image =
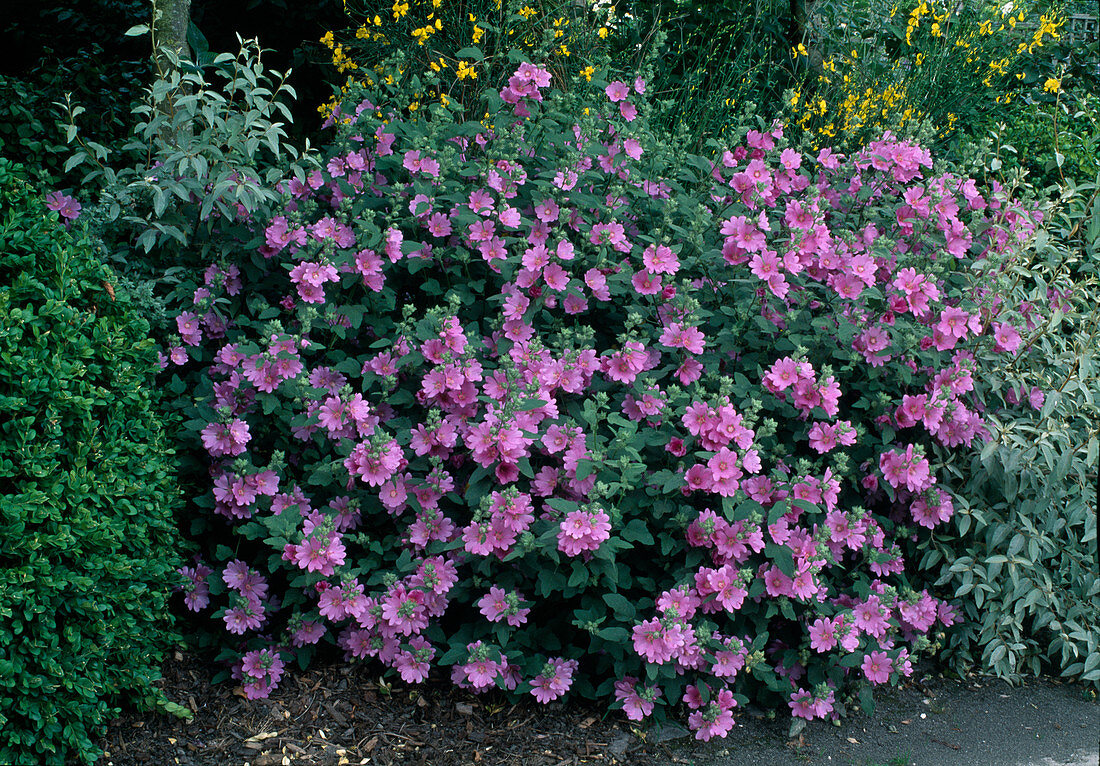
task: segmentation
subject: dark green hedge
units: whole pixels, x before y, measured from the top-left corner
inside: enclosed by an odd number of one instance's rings
[[[155,680],[164,651],[175,639],[168,604],[182,547],[172,518],[178,502],[164,426],[157,420],[152,382],[158,366],[157,353],[147,328],[121,290],[113,299],[106,288],[114,276],[97,258],[90,240],[67,233],[11,163],[0,159],[0,764],[92,762],[99,754],[96,740],[122,700],[156,703]]]

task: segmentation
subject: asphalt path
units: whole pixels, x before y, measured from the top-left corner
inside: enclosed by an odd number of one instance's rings
[[[1079,685],[1061,683],[1051,679],[1036,679],[1014,687],[994,678],[949,679],[927,676],[904,688],[876,690],[876,715],[857,714],[846,719],[840,727],[818,720],[809,725],[798,742],[787,739],[789,720],[769,720],[756,710],[739,711],[738,725],[726,739],[697,744],[680,731],[666,730],[663,735],[677,751],[671,763],[704,766],[1100,766],[1100,705],[1094,693]]]

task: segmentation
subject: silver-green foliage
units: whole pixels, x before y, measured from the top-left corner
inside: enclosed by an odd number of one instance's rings
[[[1041,233],[1028,259],[1014,265],[1005,298],[1019,304],[1059,302],[1050,322],[1034,328],[1013,360],[999,364],[983,363],[979,374],[1011,398],[1011,390],[1039,388],[1046,395],[1041,407],[1022,417],[1018,406],[1003,418],[987,412],[993,432],[989,443],[951,459],[950,469],[958,476],[953,534],[940,536],[924,555],[923,568],[940,567],[939,585],[958,599],[966,624],[951,640],[947,651],[959,667],[973,667],[1011,679],[1049,669],[1100,688],[1100,553],[1097,546],[1097,459],[1100,448],[1100,236],[1100,204],[1094,183],[1066,189],[1046,232]]]
[[[136,120],[130,141],[117,148],[83,140],[75,121],[84,109],[67,103],[67,139],[75,148],[64,169],[88,166],[83,184],[101,190],[98,194],[106,241],[118,236],[117,246],[135,245],[148,253],[156,248],[167,254],[185,249],[205,263],[240,246],[240,239],[231,235],[232,225],[267,210],[281,199],[278,181],[292,174],[301,179],[314,160],[309,145],[303,151],[288,143],[283,120],[292,120],[287,101],[296,95],[285,74],[265,69],[258,40],[242,41],[238,54],[221,53],[202,65],[180,60],[169,50],[161,49],[173,66],[149,86],[144,103],[134,110]]]

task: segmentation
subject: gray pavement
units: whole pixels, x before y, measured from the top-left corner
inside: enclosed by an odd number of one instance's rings
[[[671,764],[711,766],[1100,766],[1100,701],[1083,687],[1040,678],[1015,687],[994,678],[972,678],[964,681],[928,676],[906,688],[876,690],[876,714],[873,718],[860,714],[847,718],[840,727],[817,720],[807,727],[799,744],[787,740],[788,719],[771,721],[742,710],[736,729],[725,739],[700,744],[684,736],[670,743],[676,751]]]

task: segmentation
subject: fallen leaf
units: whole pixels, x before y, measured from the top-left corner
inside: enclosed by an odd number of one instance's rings
[[[909,719],[904,719],[906,720],[902,720],[901,723],[907,725],[911,724],[911,720]]]
[[[856,738],[852,737],[847,737],[847,741],[850,743],[855,744],[860,744],[858,740]]]
[[[278,732],[262,732],[252,736],[245,740],[246,743],[251,742],[258,742],[272,738],[278,736]]]

